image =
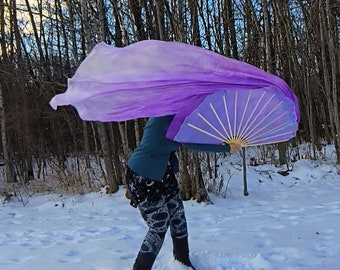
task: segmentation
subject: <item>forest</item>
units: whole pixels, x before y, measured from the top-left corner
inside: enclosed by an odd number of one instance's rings
[[[139,143],[146,119],[107,123],[82,121],[71,106],[63,107],[54,112],[48,103],[54,95],[65,92],[67,85],[67,79],[72,77],[80,63],[97,43],[104,42],[116,47],[123,47],[142,40],[151,39],[182,42],[205,48],[227,57],[246,62],[278,76],[286,82],[298,97],[301,117],[297,136],[288,142],[258,147],[260,155],[247,162],[261,163],[268,162],[283,166],[302,158],[316,158],[323,145],[334,144],[338,164],[340,161],[340,52],[340,0],[0,0],[0,90],[1,164],[4,171],[0,181],[4,187],[25,186],[36,180],[42,190],[62,189],[69,192],[84,193],[106,184],[110,193],[115,193],[123,183],[127,158]],[[183,199],[195,198],[199,201],[206,199],[207,189],[204,184],[204,177],[213,179],[216,175],[219,158],[217,154],[202,154],[181,148],[179,154],[181,161],[180,176]],[[308,157],[302,157],[297,149],[300,143],[307,143],[310,147]],[[279,153],[277,158],[273,152]]]

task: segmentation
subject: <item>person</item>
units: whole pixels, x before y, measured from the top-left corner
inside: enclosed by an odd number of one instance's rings
[[[188,231],[187,224],[183,205],[177,180],[175,174],[178,170],[178,160],[174,152],[182,145],[175,141],[166,138],[166,132],[174,116],[163,116],[159,117],[149,118],[144,128],[143,136],[140,144],[131,155],[128,161],[126,173],[126,180],[127,186],[131,194],[131,199],[130,204],[134,207],[138,208],[142,217],[148,226],[148,230],[133,266],[133,270],[150,270],[163,244],[166,232],[169,226],[173,245],[173,252],[174,258],[183,264],[195,270],[189,258]],[[194,150],[214,152],[234,152],[239,148],[235,145],[227,145],[183,144],[184,146]]]

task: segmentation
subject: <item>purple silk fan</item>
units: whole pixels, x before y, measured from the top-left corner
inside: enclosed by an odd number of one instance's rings
[[[227,104],[238,108],[236,119],[233,124],[237,126],[240,112],[238,102],[251,94],[248,109],[257,104],[256,98],[260,98],[263,91],[274,94],[276,102],[283,102],[282,108],[289,109],[290,125],[283,126],[278,133],[289,133],[294,136],[300,116],[296,96],[283,80],[258,68],[243,62],[231,59],[202,48],[178,42],[168,42],[153,40],[146,40],[121,48],[112,47],[104,43],[97,44],[81,64],[72,78],[68,80],[68,87],[65,93],[59,94],[52,98],[50,105],[56,110],[58,106],[69,105],[74,106],[83,120],[92,121],[122,121],[145,117],[154,117],[168,115],[176,115],[168,130],[167,137],[174,140],[190,142],[195,137],[190,134],[198,131],[191,127],[187,130],[187,117],[192,118],[194,110],[206,107],[203,103],[224,90]],[[226,139],[222,136],[222,140],[208,140],[207,143],[220,143]],[[286,136],[273,138],[273,141],[280,141],[290,137]],[[253,144],[248,137],[247,144]],[[220,116],[221,121],[227,120]],[[258,106],[263,106],[262,100]],[[246,111],[244,117],[249,117]],[[258,116],[260,122],[263,116]],[[238,100],[235,106],[236,95]]]
[[[286,97],[269,87],[251,91],[225,90],[214,93],[206,97],[202,103],[186,117],[173,139],[180,142],[191,143],[217,144],[226,143],[231,143],[243,146],[249,146],[266,144],[288,140],[294,137],[297,128],[295,122],[294,106]]]

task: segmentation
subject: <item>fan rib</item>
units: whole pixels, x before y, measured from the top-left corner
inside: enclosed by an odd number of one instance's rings
[[[289,112],[285,112],[274,119],[263,127],[259,129],[255,132],[249,137],[250,139],[255,136],[256,138],[257,134],[258,134],[269,126],[273,123],[277,121],[288,113]],[[280,129],[284,126],[290,123],[288,122],[285,123],[279,126],[265,132],[266,133],[261,133],[261,137],[262,136],[275,131]]]
[[[248,146],[252,146],[261,145],[265,143],[266,144],[270,144],[273,142],[264,142],[269,139],[273,139],[279,137],[281,137],[287,135],[291,135],[291,132],[284,132],[286,133],[282,133],[271,136],[264,138],[263,138],[256,140],[251,141]],[[285,140],[287,139],[282,139],[284,140],[276,141],[276,143],[281,142],[287,141]]]
[[[227,136],[227,132],[222,122],[215,109],[212,103],[210,103],[210,106],[214,114],[222,128],[226,134]]]
[[[251,93],[249,90],[248,95],[246,102],[245,107],[243,110],[243,112],[239,126],[238,131],[237,133],[241,136],[239,137],[243,137],[240,135],[242,134],[241,130],[245,115],[246,112],[248,107],[250,98],[251,97]]]
[[[230,121],[228,111],[228,107],[226,102],[226,98],[227,97],[223,96],[223,99],[225,111],[226,116],[229,129],[229,134],[227,131],[227,137],[231,137],[232,135],[232,130]]]
[[[187,125],[194,129],[196,129],[196,130],[205,134],[218,140],[222,142],[226,141],[225,140],[225,139],[219,137],[211,133],[196,126],[192,124],[188,123]]]
[[[219,135],[223,138],[225,137],[216,127],[205,118],[202,114],[198,113],[197,115],[205,122]]]
[[[237,121],[237,113],[238,97],[238,93],[236,90],[235,95],[234,110],[234,127],[233,127],[234,129],[233,136],[236,136],[237,135],[236,131]]]
[[[249,138],[252,135],[253,131],[257,129],[257,127],[263,123],[267,118],[271,116],[274,111],[277,110],[278,107],[282,105],[283,101],[282,101],[279,103],[267,114],[254,126],[252,128],[249,132]],[[266,105],[261,111],[262,114],[262,112],[265,108],[266,107],[268,106],[269,100]]]
[[[244,127],[244,128],[240,134],[240,136],[245,137],[247,136],[247,132],[248,130],[255,121],[257,119],[258,115],[257,115],[254,120],[253,117],[253,116],[255,113],[264,96],[266,93],[267,92],[263,92],[261,96],[257,102],[247,121]],[[249,126],[249,123],[252,119],[253,119],[253,120]]]
[[[290,124],[289,120],[288,122],[286,122],[272,129],[267,131],[268,132],[263,133],[256,135],[258,134],[253,134],[252,137],[249,138],[250,142],[252,140],[256,140],[257,138],[262,137],[265,135],[271,134],[275,133],[275,132],[280,130],[281,128]],[[270,138],[269,136],[268,138]]]
[[[275,96],[274,93],[261,109],[254,118],[251,123],[247,128],[245,131],[245,134],[241,134],[246,138],[251,135],[252,131],[261,123],[264,122],[262,121],[268,117],[265,117],[259,122],[254,126],[252,126],[257,119],[258,119],[262,112],[263,112],[274,97]],[[254,110],[255,112],[255,109]]]

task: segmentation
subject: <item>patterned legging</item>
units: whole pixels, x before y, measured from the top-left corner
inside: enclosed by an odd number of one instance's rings
[[[158,182],[147,179],[137,175],[128,168],[126,178],[128,185],[128,187],[132,195],[132,199],[131,204],[138,207],[139,210],[149,229],[141,246],[140,253],[151,253],[157,256],[162,246],[168,228],[170,225],[170,232],[172,237],[178,239],[184,238],[188,235],[186,219],[182,200],[180,196],[177,180],[170,167],[169,167],[162,181]]]

